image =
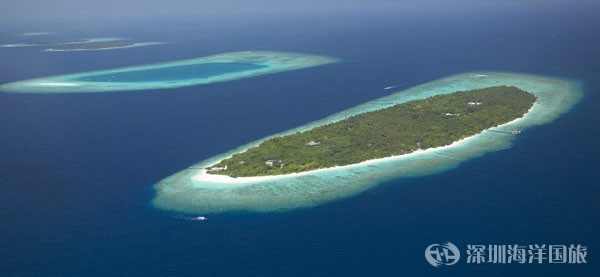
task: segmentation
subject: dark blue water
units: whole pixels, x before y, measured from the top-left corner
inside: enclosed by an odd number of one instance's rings
[[[238,72],[267,67],[266,65],[247,63],[223,62],[208,63],[185,65],[149,69],[116,73],[101,74],[73,79],[74,80],[79,80],[95,82],[138,82],[161,81],[173,81],[213,77],[229,73]]]
[[[374,275],[405,276],[596,276],[600,270],[600,207],[599,114],[600,96],[600,33],[592,26],[600,26],[597,6],[580,4],[527,9],[521,7],[463,12],[435,11],[411,15],[345,15],[302,18],[272,18],[250,24],[232,24],[214,31],[203,24],[165,24],[142,33],[139,28],[97,31],[97,36],[132,36],[175,43],[155,47],[73,53],[48,53],[36,48],[0,49],[0,83],[45,76],[198,57],[222,52],[264,49],[331,55],[345,59],[343,63],[223,83],[160,91],[57,95],[0,94],[0,276],[144,276],[198,275],[203,276],[369,276]],[[553,123],[528,130],[519,136],[512,148],[465,162],[459,168],[432,176],[390,181],[358,196],[313,208],[285,213],[252,213],[208,214],[205,222],[182,220],[179,215],[151,208],[153,183],[193,163],[267,135],[288,129],[387,94],[383,87],[400,83],[410,86],[455,73],[480,69],[536,73],[584,80],[586,96],[573,110]],[[424,260],[424,250],[429,244],[450,241],[462,248],[467,244],[582,244],[588,246],[587,265],[470,265],[463,263],[436,270]]]

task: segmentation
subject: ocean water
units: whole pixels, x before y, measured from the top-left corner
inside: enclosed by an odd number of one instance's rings
[[[137,93],[133,92],[56,95],[0,94],[0,276],[11,276],[192,275],[211,276],[369,276],[374,275],[435,276],[442,275],[463,276],[596,276],[600,270],[600,204],[600,176],[598,114],[600,83],[600,33],[591,26],[599,26],[598,7],[593,3],[524,9],[519,7],[463,13],[437,12],[400,16],[390,13],[265,19],[248,24],[229,24],[213,29],[197,24],[164,24],[151,28],[95,29],[94,35],[81,31],[82,37],[123,36],[174,42],[162,46],[105,51],[50,53],[35,47],[0,49],[0,83],[54,75],[198,57],[232,51],[259,50],[287,51],[334,56],[343,59],[341,63],[209,85]],[[429,176],[391,180],[353,197],[310,208],[281,213],[240,213],[206,214],[208,221],[192,221],[185,215],[158,210],[151,205],[154,183],[192,164],[257,139],[301,125],[390,93],[382,88],[392,85],[408,87],[452,74],[476,70],[510,71],[565,77],[584,81],[585,96],[573,110],[550,124],[529,129],[515,140],[512,148],[469,160],[456,169]],[[587,264],[573,265],[498,264],[472,265],[464,263],[437,269],[425,262],[424,251],[429,244],[449,241],[461,247],[467,244],[582,244],[588,246]],[[9,36],[1,37],[1,44],[12,42]]]

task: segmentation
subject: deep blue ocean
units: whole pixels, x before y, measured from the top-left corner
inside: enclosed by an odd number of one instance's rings
[[[329,55],[344,59],[341,63],[221,83],[165,90],[78,94],[0,94],[0,276],[375,276],[597,276],[600,272],[600,134],[600,11],[595,3],[522,9],[517,7],[486,11],[455,12],[436,10],[423,14],[357,14],[304,17],[276,17],[226,24],[214,19],[148,23],[139,26],[70,29],[57,24],[58,38],[124,36],[143,41],[168,41],[172,44],[108,51],[72,52],[42,52],[40,47],[0,48],[0,83],[46,76],[192,58],[233,51],[267,50]],[[467,161],[456,169],[429,176],[390,181],[359,195],[317,207],[282,213],[242,213],[208,214],[205,222],[182,220],[181,215],[152,208],[154,183],[192,164],[251,141],[313,121],[333,113],[388,94],[384,87],[394,85],[408,87],[453,74],[475,70],[511,71],[573,78],[584,82],[585,96],[574,109],[550,124],[529,129],[517,138],[512,148]],[[462,248],[468,244],[581,244],[588,247],[587,264],[465,264],[434,269],[423,256],[428,245],[449,241]],[[16,42],[8,34],[28,31],[6,27],[0,43]]]

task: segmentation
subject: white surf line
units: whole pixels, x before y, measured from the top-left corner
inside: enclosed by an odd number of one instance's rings
[[[79,86],[79,84],[72,83],[60,82],[42,82],[44,83],[40,83],[37,85],[44,86]]]

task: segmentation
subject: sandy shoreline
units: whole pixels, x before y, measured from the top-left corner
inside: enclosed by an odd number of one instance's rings
[[[226,175],[212,174],[208,174],[205,168],[217,164],[222,160],[229,158],[229,156],[208,165],[201,169],[200,172],[191,177],[192,181],[201,182],[223,184],[230,184],[255,183],[283,179],[297,177],[316,173],[320,172],[351,168],[389,161],[398,159],[402,159],[439,151],[463,145],[469,141],[476,138],[486,131],[516,123],[526,118],[538,105],[537,101],[523,116],[506,123],[486,129],[476,134],[454,142],[448,145],[425,149],[420,149],[410,153],[406,154],[381,158],[368,160],[359,163],[332,167],[307,171],[296,173],[266,176],[244,177],[240,177],[234,178]]]

